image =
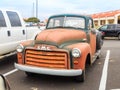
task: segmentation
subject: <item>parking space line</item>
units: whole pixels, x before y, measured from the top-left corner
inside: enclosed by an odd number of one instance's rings
[[[17,71],[18,71],[18,69],[14,69],[4,74],[3,75],[3,76],[7,76]]]
[[[107,76],[108,69],[108,65],[110,54],[110,50],[107,50],[106,58],[105,59],[103,68],[102,75],[100,83],[99,90],[106,90],[106,86]]]

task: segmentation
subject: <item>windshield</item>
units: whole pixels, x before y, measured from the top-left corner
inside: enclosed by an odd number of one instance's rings
[[[81,17],[55,17],[53,18],[52,18],[49,20],[47,28],[60,28],[58,27],[63,28],[70,28],[68,27],[72,28],[76,28],[80,29],[78,28],[83,29],[85,28],[85,19]]]

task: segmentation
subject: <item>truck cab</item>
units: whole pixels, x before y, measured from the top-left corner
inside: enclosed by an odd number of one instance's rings
[[[64,14],[60,15],[55,15],[50,17],[47,24],[46,29],[37,34],[34,40],[23,42],[17,47],[17,55],[18,59],[15,62],[15,67],[20,70],[25,71],[28,76],[32,74],[32,73],[45,74],[51,75],[66,76],[74,76],[77,81],[82,81],[82,83],[85,79],[85,68],[87,64],[90,65],[99,57],[101,48],[103,43],[102,44],[101,34],[98,30],[94,29],[93,19],[91,17],[83,15],[69,14]]]
[[[28,40],[26,39],[31,39],[34,32],[35,33],[36,31],[40,31],[39,29],[35,28],[30,29],[29,27],[29,30],[26,26],[25,28],[25,24],[22,17],[18,11],[12,10],[5,10],[1,9],[0,12],[0,58],[4,58],[2,57],[12,54],[12,51],[13,53],[16,49],[17,45],[19,45],[21,41]]]

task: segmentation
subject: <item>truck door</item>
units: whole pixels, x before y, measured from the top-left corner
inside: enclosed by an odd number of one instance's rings
[[[9,36],[10,33],[9,33],[9,23],[7,21],[9,20],[7,18],[5,13],[5,11],[2,11],[0,10],[0,55],[10,52],[12,50],[12,47],[10,46],[10,42],[11,42],[11,37]],[[11,47],[11,48],[10,47]]]
[[[96,32],[94,28],[93,30],[93,24],[91,19],[89,19],[88,28],[89,39],[90,38],[89,40],[91,41],[89,41],[92,53],[92,57],[95,53],[96,51]]]
[[[10,36],[11,38],[11,42],[14,47],[16,47],[18,44],[19,43],[23,40],[26,40],[26,28],[25,28],[23,20],[22,19],[24,18],[21,18],[20,14],[16,12],[12,11],[6,11],[7,14],[10,22],[10,26],[11,26],[8,31],[9,38]]]
[[[116,34],[116,25],[112,24],[114,25],[108,25],[107,30],[107,34],[106,32],[107,36],[115,36]]]

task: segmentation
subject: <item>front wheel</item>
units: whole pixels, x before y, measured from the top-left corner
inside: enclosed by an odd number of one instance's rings
[[[76,76],[75,79],[77,82],[84,82],[85,80],[85,68],[82,72],[82,75]]]
[[[120,41],[120,34],[118,34],[118,38]]]

